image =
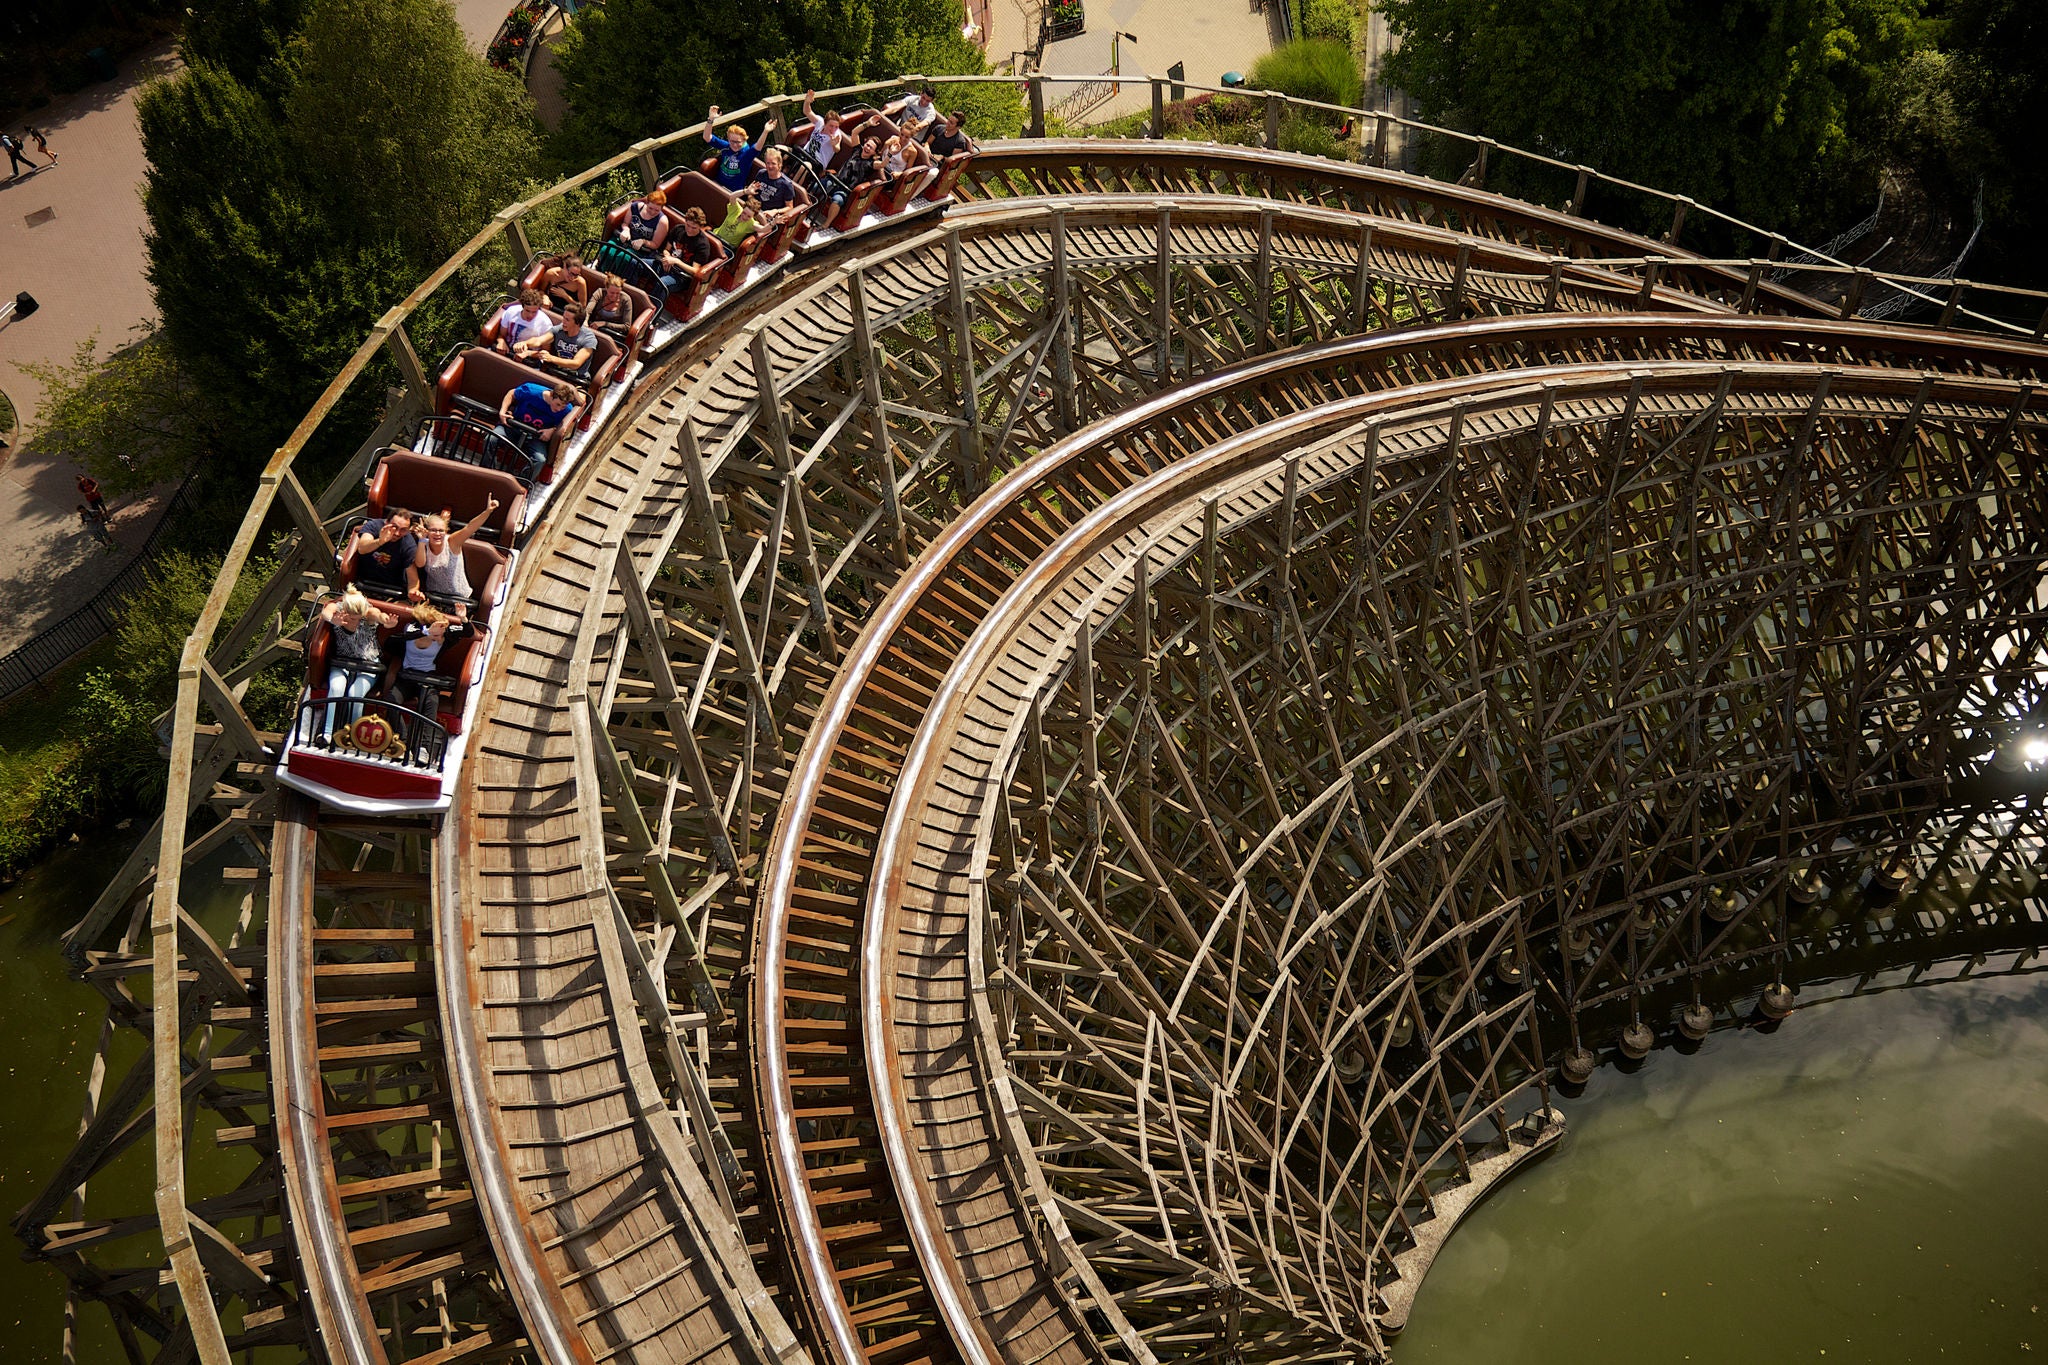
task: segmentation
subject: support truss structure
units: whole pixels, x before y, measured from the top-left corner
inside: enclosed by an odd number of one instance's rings
[[[66,943],[110,1007],[77,1148],[15,1221],[132,1360],[689,1361],[817,1365],[1379,1359],[1434,1251],[1478,1194],[1556,1138],[1555,1070],[1857,973],[2044,947],[2037,781],[2005,758],[2042,706],[2042,347],[1975,332],[1957,291],[1934,329],[1859,324],[1773,283],[1769,258],[1710,260],[1654,240],[1482,192],[1487,147],[1465,187],[1257,149],[1038,140],[985,149],[943,220],[790,268],[652,372],[522,552],[455,807],[443,822],[354,820],[278,790],[246,690],[266,670],[289,670],[365,466],[429,401],[404,317],[497,234],[525,243],[513,211],[385,321],[269,474],[183,664],[166,815]],[[380,348],[406,383],[347,472],[315,500],[289,457]],[[154,1161],[154,1205],[106,1210],[86,1196],[119,1161]],[[280,526],[289,532],[251,607],[229,618],[236,574]],[[657,141],[615,158],[652,175]]]

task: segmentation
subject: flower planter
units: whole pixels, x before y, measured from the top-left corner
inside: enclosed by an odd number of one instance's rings
[[[553,3],[535,3],[531,0],[524,0],[511,9],[486,50],[487,59],[492,66],[523,76],[530,65],[540,32],[547,18],[556,7]]]
[[[1044,11],[1044,38],[1049,41],[1074,36],[1084,31],[1086,26],[1085,12],[1081,0],[1057,0]]]

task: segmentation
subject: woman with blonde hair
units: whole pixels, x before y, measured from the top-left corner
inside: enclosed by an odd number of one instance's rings
[[[398,619],[375,606],[352,584],[342,595],[323,606],[320,617],[329,629],[327,692],[329,699],[348,699],[348,704],[329,705],[325,730],[328,735],[356,723],[363,709],[358,699],[367,696],[384,670],[379,627],[396,627]]]
[[[495,495],[491,495],[483,512],[458,531],[450,532],[451,510],[447,508],[423,518],[423,535],[414,560],[420,586],[411,593],[413,602],[423,602],[429,595],[443,599],[456,619],[466,619],[469,601],[475,593],[467,578],[463,555],[464,545],[500,505]]]
[[[606,273],[604,287],[590,303],[587,319],[592,325],[611,332],[621,338],[632,320],[633,306],[630,296],[624,293],[624,279],[618,273]]]

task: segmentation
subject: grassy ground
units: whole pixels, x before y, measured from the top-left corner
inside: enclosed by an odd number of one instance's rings
[[[83,677],[90,668],[108,666],[115,658],[116,643],[109,638],[45,680],[44,684],[17,697],[0,709],[0,884],[9,880],[81,824],[94,804],[86,797],[93,789],[81,757],[89,737],[80,733],[76,711]]]
[[[68,718],[77,698],[77,684],[89,667],[108,665],[114,658],[114,640],[106,639],[35,687],[0,707],[0,823],[8,820],[18,797],[33,775],[74,754],[79,746],[76,740],[66,736]]]
[[[11,433],[16,421],[16,413],[10,400],[4,392],[0,392],[0,437],[6,437]]]

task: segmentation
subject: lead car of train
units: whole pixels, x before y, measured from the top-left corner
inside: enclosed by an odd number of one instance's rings
[[[798,259],[943,213],[970,152],[867,185],[837,207],[815,192],[812,212],[748,236],[716,262],[673,276],[672,288],[644,261],[617,242],[631,200],[610,207],[602,243],[586,244],[582,274],[594,297],[612,272],[623,276],[630,307],[620,324],[599,331],[598,350],[574,415],[542,449],[538,471],[497,431],[499,405],[511,388],[548,377],[497,348],[498,309],[493,308],[474,343],[455,346],[439,365],[432,410],[410,443],[381,451],[368,476],[365,514],[345,525],[333,575],[338,592],[355,585],[394,625],[378,627],[384,668],[365,697],[328,696],[329,669],[337,654],[333,629],[316,614],[305,649],[305,686],[277,757],[278,780],[333,807],[366,814],[432,813],[447,810],[473,727],[504,601],[522,543],[538,525],[550,501],[618,413],[653,358]],[[451,619],[430,669],[405,672],[418,707],[392,700],[414,602],[359,583],[358,529],[396,508],[447,515],[451,531],[478,523],[459,545],[469,594],[460,598],[429,594],[427,599]],[[733,196],[708,177],[709,160],[700,168],[677,168],[660,177],[672,234],[681,230],[683,211],[696,206],[710,223],[722,222]],[[842,111],[844,128],[858,138],[897,131],[878,110]],[[522,270],[519,286],[539,288],[562,253],[539,253]],[[560,323],[558,294],[545,304],[551,321]]]

